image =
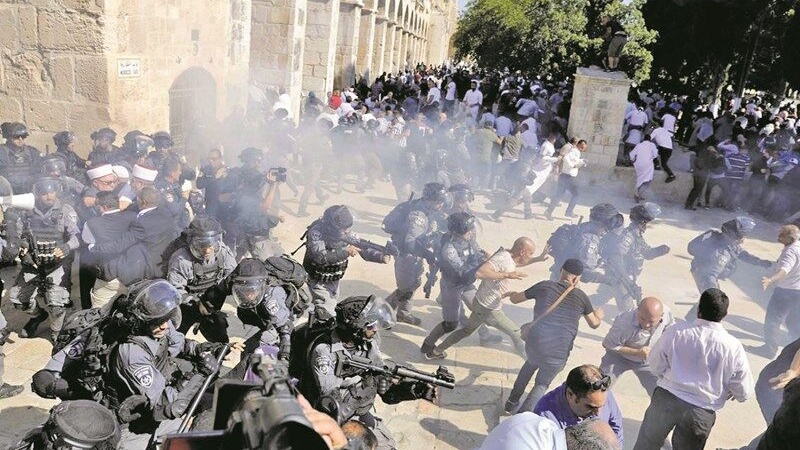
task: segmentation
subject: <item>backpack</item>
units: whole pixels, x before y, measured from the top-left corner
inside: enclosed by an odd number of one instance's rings
[[[301,392],[305,395],[312,395],[307,398],[314,398],[318,397],[318,393],[314,396],[314,389],[313,374],[306,374],[307,370],[314,362],[310,360],[312,351],[319,343],[331,343],[331,334],[335,326],[335,322],[314,322],[311,316],[308,322],[297,327],[292,331],[291,338],[291,347],[289,365],[289,375],[299,381],[298,385]]]
[[[297,317],[301,316],[312,304],[312,296],[307,284],[308,280],[308,275],[302,264],[287,255],[268,257],[264,262],[268,272],[268,282],[270,286],[278,285],[283,286],[287,293],[287,306],[292,312]]]
[[[102,402],[107,399],[106,375],[109,369],[109,362],[110,354],[117,345],[128,333],[128,327],[122,326],[120,321],[106,307],[78,311],[68,316],[54,343],[52,353],[54,355],[63,350],[80,336],[84,339],[68,350],[69,356],[74,358],[79,355],[81,363],[76,370],[66,370],[60,375],[72,386],[80,386],[90,396],[95,400]]]
[[[576,245],[579,241],[581,231],[578,224],[563,224],[556,229],[546,243],[550,246],[550,254],[557,260],[561,261],[578,256]]]
[[[168,273],[168,267],[170,259],[174,253],[184,247],[188,248],[189,245],[188,240],[188,235],[186,231],[182,231],[179,236],[167,245],[161,256],[161,261],[160,263],[162,278],[167,279]]]
[[[385,217],[382,222],[382,228],[384,232],[393,236],[398,235],[403,235],[406,231],[406,223],[408,216],[416,202],[412,193],[408,200],[401,203],[394,207]]]

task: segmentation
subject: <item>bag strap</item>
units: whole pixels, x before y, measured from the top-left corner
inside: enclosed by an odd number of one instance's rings
[[[551,304],[543,314],[535,319],[530,325],[529,328],[531,328],[537,323],[541,320],[548,315],[559,306],[559,305],[566,297],[577,285],[575,284],[570,284],[562,293],[556,300],[553,304]]]

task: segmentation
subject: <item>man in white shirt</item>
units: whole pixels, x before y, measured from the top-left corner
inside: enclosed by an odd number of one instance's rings
[[[474,79],[471,83],[471,88],[464,94],[463,102],[473,120],[477,120],[483,100],[483,96],[480,90],[478,90],[478,81]]]
[[[642,141],[644,134],[645,125],[648,121],[648,116],[641,107],[639,107],[626,115],[625,120],[627,124],[627,132],[624,141],[625,146],[628,152],[636,145]]]
[[[725,293],[715,288],[710,288],[701,294],[696,321],[676,324],[665,330],[660,340],[652,347],[647,362],[653,374],[658,377],[658,386],[654,392],[641,425],[634,450],[660,450],[669,432],[673,431],[672,448],[683,450],[702,450],[714,424],[717,410],[721,409],[730,397],[742,403],[753,395],[754,381],[744,349],[741,343],[724,329],[720,322],[727,314],[729,299]]]
[[[521,98],[516,102],[517,111],[518,115],[524,117],[531,117],[535,118],[541,112],[537,103],[535,100],[525,98]]]
[[[575,217],[574,211],[579,193],[576,181],[579,169],[587,164],[585,160],[581,159],[581,154],[588,150],[588,145],[585,140],[580,140],[563,155],[561,172],[558,179],[558,185],[555,193],[552,198],[549,206],[545,213],[546,217],[551,221],[554,210],[560,205],[561,198],[566,191],[570,192],[571,197],[565,213],[567,217]]]
[[[447,76],[446,80],[447,80],[445,96],[444,101],[444,112],[450,113],[453,109],[456,100],[457,90],[456,83],[453,81],[451,76]]]
[[[445,350],[473,333],[484,323],[496,328],[510,337],[518,353],[524,356],[525,344],[520,335],[520,328],[501,311],[501,300],[505,293],[509,291],[509,280],[520,280],[528,275],[516,269],[537,262],[545,261],[547,257],[546,251],[537,257],[533,255],[537,247],[531,238],[521,237],[515,241],[510,250],[501,248],[485,262],[480,266],[476,274],[476,278],[482,280],[473,301],[471,314],[467,325],[451,333],[442,343],[435,347],[431,354],[434,358],[446,358]]]
[[[653,130],[650,135],[650,140],[657,145],[661,168],[667,173],[666,183],[670,183],[676,179],[668,164],[670,158],[673,150],[673,133],[663,126]]]
[[[778,236],[778,241],[784,245],[775,267],[775,272],[770,276],[762,278],[762,285],[765,290],[774,284],[775,288],[767,306],[764,329],[765,346],[752,350],[756,353],[769,359],[774,358],[778,350],[778,336],[781,326],[785,324],[789,330],[792,341],[800,337],[800,283],[800,228],[792,224],[781,227]]]
[[[655,144],[650,140],[644,140],[633,148],[629,156],[633,164],[636,175],[634,198],[636,202],[646,201],[650,199],[651,185],[654,175],[654,159],[658,157],[658,150]]]
[[[441,102],[441,91],[432,80],[428,81],[429,88],[428,95],[426,101],[426,105],[431,105],[435,103],[440,104]]]

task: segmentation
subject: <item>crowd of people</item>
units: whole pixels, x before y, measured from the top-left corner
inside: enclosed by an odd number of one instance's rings
[[[383,75],[321,99],[309,93],[296,124],[284,94],[250,109],[238,133],[226,133],[226,149],[239,148],[238,166],[227,166],[222,147],[197,155],[174,147],[170,133],[130,131],[117,148],[117,133],[107,127],[92,133],[93,148],[84,159],[75,148],[75,135],[66,130],[53,136],[57,152],[45,155],[25,143],[29,133],[23,122],[4,122],[0,161],[0,191],[4,203],[2,261],[20,268],[7,296],[14,307],[31,315],[17,336],[32,339],[46,321],[53,346],[52,359],[32,377],[32,390],[42,397],[62,400],[43,427],[29,434],[16,448],[151,448],[193,415],[193,429],[232,439],[276,437],[246,418],[255,398],[288,393],[298,397],[296,422],[322,435],[319,448],[396,448],[392,434],[373,410],[376,395],[388,404],[416,400],[436,401],[441,391],[459,383],[444,366],[432,374],[383,360],[378,334],[400,322],[420,328],[413,301],[420,287],[427,299],[438,281],[442,319],[427,335],[419,351],[429,360],[447,360],[447,350],[476,331],[483,346],[503,341],[487,327],[502,331],[525,360],[503,409],[512,416],[491,431],[481,449],[621,449],[627,438],[637,450],[660,449],[671,431],[674,449],[703,449],[718,412],[730,398],[741,402],[756,396],[769,426],[758,449],[791,448],[793,404],[781,403],[781,386],[792,399],[800,369],[799,341],[792,343],[754,380],[742,344],[722,327],[730,302],[718,283],[734,274],[739,260],[764,268],[763,288],[775,285],[765,324],[765,346],[753,350],[772,358],[779,350],[777,332],[784,323],[794,339],[800,338],[800,228],[783,226],[778,241],[785,246],[776,264],[747,252],[742,245],[756,223],[743,214],[687,243],[700,300],[682,321],[660,299],[644,296],[638,281],[644,262],[670,253],[668,245],[649,246],[644,235],[662,213],[637,178],[636,204],[626,218],[610,202],[594,205],[586,222],[560,226],[545,243],[523,236],[491,255],[477,241],[478,220],[470,204],[478,194],[493,197],[495,222],[522,202],[524,219],[533,219],[531,204],[543,198],[542,186],[556,183],[543,219],[550,219],[567,190],[572,194],[565,214],[572,217],[579,193],[576,180],[590,146],[580,137],[566,136],[571,84],[512,73],[419,65],[415,70]],[[621,161],[632,161],[638,174],[657,160],[670,182],[677,176],[668,168],[674,134],[683,132],[696,150],[694,188],[721,186],[726,207],[747,209],[755,176],[745,181],[751,126],[763,121],[756,103],[747,103],[743,122],[733,115],[708,128],[703,111],[692,135],[681,124],[693,108],[645,95],[632,99]],[[352,232],[357,219],[348,205],[329,205],[302,235],[305,251],[301,262],[290,257],[272,231],[282,223],[282,197],[291,192],[300,198],[297,216],[305,217],[312,194],[321,204],[351,181],[358,193],[390,181],[399,202],[381,222],[391,241],[381,246]],[[552,381],[565,369],[582,318],[594,329],[605,319],[602,306],[614,298],[619,312],[602,344],[604,354],[593,363],[571,368],[565,382],[551,390]],[[367,292],[342,299],[339,288],[351,258],[358,256],[373,264],[394,264],[396,289],[384,299]],[[652,399],[636,438],[623,436],[623,412],[611,393],[615,380],[629,370],[636,375]],[[241,352],[241,363],[222,379],[270,386],[256,395],[242,395],[221,403],[222,384],[212,407],[203,395],[229,348]],[[793,126],[788,108],[767,119],[784,123],[757,143],[777,158],[795,146],[782,140]],[[778,184],[765,181],[758,207],[787,212],[786,176]],[[509,282],[526,277],[520,267],[550,262],[551,277],[514,293]],[[534,299],[532,320],[521,327],[501,311],[504,299],[516,305]],[[223,306],[229,300],[252,333],[232,340]],[[0,400],[20,394],[25,387],[2,383],[3,356],[0,352]],[[723,183],[706,164],[716,149],[723,159]],[[0,313],[0,346],[11,332]],[[580,289],[586,282],[599,285],[592,298]],[[237,413],[219,418],[222,403]],[[186,338],[190,330],[203,336],[203,343]],[[98,425],[89,429],[74,426],[83,419]],[[73,267],[78,271],[78,289],[71,288]],[[777,165],[766,164],[771,178]]]

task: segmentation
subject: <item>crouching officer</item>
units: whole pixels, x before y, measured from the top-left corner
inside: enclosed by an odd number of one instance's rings
[[[199,323],[199,330],[207,340],[214,342],[228,342],[227,323],[224,313],[220,311],[224,296],[213,302],[206,301],[204,295],[209,289],[226,279],[232,272],[236,265],[234,254],[222,240],[223,229],[216,219],[206,216],[193,219],[181,240],[182,245],[169,256],[167,270],[167,279],[183,296],[181,304],[182,322],[177,331],[185,334],[193,324]]]
[[[309,276],[309,283],[316,309],[315,313],[317,318],[324,321],[333,318],[339,291],[339,284],[348,266],[349,258],[359,255],[368,262],[389,263],[389,256],[373,248],[358,248],[360,238],[350,230],[354,223],[354,216],[348,207],[344,205],[335,205],[326,209],[322,218],[317,220],[310,225],[305,235],[307,248],[303,261],[303,265]]]
[[[60,403],[51,409],[49,418],[43,425],[32,430],[18,443],[9,447],[9,450],[56,450],[77,449],[110,450],[116,449],[120,436],[120,430],[113,412],[96,402],[89,400],[75,400]]]
[[[304,363],[305,367],[300,382],[300,390],[312,404],[335,416],[341,424],[351,419],[361,422],[374,432],[378,440],[378,449],[387,450],[397,447],[393,437],[382,421],[371,413],[376,395],[380,395],[385,404],[394,404],[405,400],[422,399],[433,400],[436,392],[426,383],[415,381],[405,381],[389,386],[389,381],[368,371],[348,366],[347,361],[352,358],[362,358],[377,366],[384,366],[376,338],[379,329],[388,329],[395,324],[394,314],[389,306],[383,299],[372,296],[355,296],[342,300],[336,307],[336,325],[334,329],[321,335],[312,341]]]
[[[291,348],[291,333],[294,327],[292,314],[287,304],[287,293],[280,284],[270,284],[268,270],[263,262],[253,258],[244,258],[231,274],[229,283],[225,283],[228,290],[223,296],[231,293],[237,306],[237,316],[246,325],[256,326],[259,331],[245,342],[245,354],[249,354],[261,345],[269,345],[278,347],[277,359],[288,361]]]
[[[131,322],[131,335],[114,350],[110,359],[109,400],[112,408],[117,410],[119,418],[123,424],[119,449],[145,449],[153,438],[176,430],[180,424],[180,419],[203,384],[205,376],[215,371],[219,366],[213,354],[222,344],[202,344],[186,339],[184,335],[176,331],[175,326],[180,324],[180,293],[164,279],[142,281],[132,285],[127,296],[129,315]],[[197,371],[187,368],[187,361],[195,361]]]
[[[9,244],[11,249],[20,249],[22,268],[9,292],[9,298],[16,307],[23,309],[33,316],[20,332],[18,336],[26,338],[35,336],[38,326],[50,316],[51,337],[54,341],[62,327],[67,308],[70,302],[67,288],[69,281],[65,267],[70,255],[79,245],[77,219],[77,214],[71,206],[63,203],[59,198],[62,186],[58,178],[41,178],[33,184],[33,192],[36,198],[34,210],[28,211],[15,211],[7,216]],[[42,304],[37,303],[41,298]]]

